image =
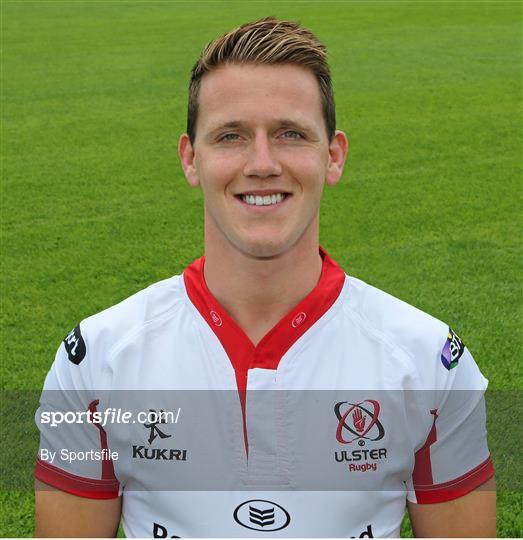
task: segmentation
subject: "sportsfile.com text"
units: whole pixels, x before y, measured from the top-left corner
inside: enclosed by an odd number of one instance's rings
[[[93,411],[89,410],[83,411],[42,411],[40,415],[40,420],[42,424],[48,424],[53,427],[63,424],[80,424],[89,423],[104,426],[108,424],[131,424],[136,423],[147,424],[174,424],[178,423],[181,411],[181,407],[173,411],[156,411],[152,410],[139,412],[135,415],[131,412],[116,408],[110,407],[102,411]]]

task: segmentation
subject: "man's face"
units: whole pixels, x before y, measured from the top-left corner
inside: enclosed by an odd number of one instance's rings
[[[180,141],[180,155],[188,181],[193,186],[202,185],[205,205],[207,241],[223,240],[246,255],[254,257],[272,257],[280,255],[297,243],[317,239],[320,201],[324,183],[335,184],[340,178],[346,151],[346,138],[339,131],[329,143],[323,117],[319,87],[314,75],[306,69],[291,65],[227,65],[204,76],[201,82],[198,119],[194,146],[184,134]]]

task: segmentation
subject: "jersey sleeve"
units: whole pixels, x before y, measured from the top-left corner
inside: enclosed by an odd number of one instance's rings
[[[102,393],[97,387],[94,374],[97,368],[93,369],[93,359],[89,357],[89,348],[78,324],[64,340],[58,350],[53,364],[46,378],[38,409],[35,417],[40,433],[40,446],[34,474],[37,479],[60,490],[79,496],[98,499],[108,499],[119,496],[119,483],[115,476],[108,446],[106,433],[94,414],[98,409]]]
[[[484,395],[488,382],[481,373],[471,354],[456,334],[449,327],[446,339],[438,349],[437,357],[432,357],[432,369],[428,370],[434,383],[431,389],[425,380],[424,390],[419,390],[417,402],[425,416],[425,423],[431,427],[425,440],[419,442],[415,452],[415,461],[412,476],[408,483],[408,498],[411,502],[423,504],[443,502],[458,498],[474,490],[493,477],[494,471],[487,443],[486,416]]]

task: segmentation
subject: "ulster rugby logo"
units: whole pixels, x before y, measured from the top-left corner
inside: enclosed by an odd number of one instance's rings
[[[269,532],[278,531],[288,526],[291,519],[289,513],[281,506],[273,502],[266,500],[250,500],[243,503],[236,508],[233,515],[236,522],[243,527],[251,530]]]
[[[384,435],[384,429],[378,418],[380,410],[380,406],[377,400],[366,400],[355,404],[344,401],[336,403],[334,407],[335,414],[339,422],[336,431],[336,437],[337,441],[343,444],[351,443],[359,439],[361,444],[364,444],[363,440],[376,441],[382,439]]]

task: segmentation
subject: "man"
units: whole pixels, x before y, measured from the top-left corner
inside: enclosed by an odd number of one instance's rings
[[[319,245],[319,210],[323,186],[339,183],[348,149],[346,134],[335,129],[334,103],[325,47],[310,32],[294,23],[266,18],[236,29],[210,43],[193,69],[190,86],[188,128],[179,143],[180,158],[189,185],[202,188],[205,208],[205,255],[179,275],[152,286],[112,308],[83,321],[63,340],[44,389],[65,394],[63,407],[44,392],[38,419],[42,434],[36,498],[37,536],[113,536],[122,517],[127,536],[327,536],[344,537],[397,536],[406,505],[417,536],[495,536],[495,500],[492,465],[486,444],[483,392],[487,384],[460,338],[444,324],[344,273]],[[166,395],[185,401],[187,391],[206,391],[196,399],[206,406],[187,408],[190,421],[173,427],[156,420],[125,426],[117,422],[50,426],[42,420],[44,411],[110,411],[120,401],[138,403],[116,391],[155,389],[143,401],[154,412],[164,407]],[[105,450],[99,461],[48,457],[71,444],[77,450]]]

